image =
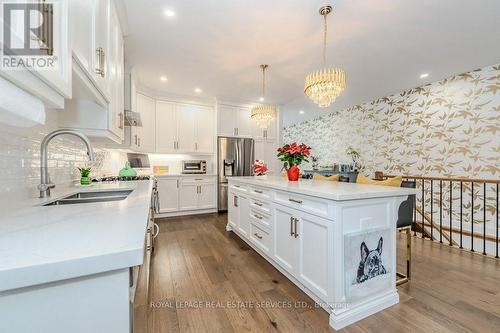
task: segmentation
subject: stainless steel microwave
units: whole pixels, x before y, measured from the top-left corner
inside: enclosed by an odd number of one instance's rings
[[[185,174],[205,174],[206,172],[206,161],[204,160],[186,160],[182,161],[182,173]]]

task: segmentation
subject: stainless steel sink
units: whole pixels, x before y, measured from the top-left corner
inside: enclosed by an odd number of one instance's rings
[[[102,202],[117,201],[124,200],[133,190],[121,190],[111,191],[107,191],[85,192],[79,192],[45,204],[42,206],[65,205],[70,204],[91,203]]]

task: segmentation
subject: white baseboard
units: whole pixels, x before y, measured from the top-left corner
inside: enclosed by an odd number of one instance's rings
[[[330,326],[337,330],[341,329],[360,320],[398,303],[399,303],[399,295],[396,289],[385,295],[376,295],[378,296],[362,305],[359,305],[354,308],[349,308],[345,310],[338,311],[334,310],[330,313],[329,322]]]
[[[215,208],[211,209],[195,210],[183,211],[169,212],[156,214],[154,218],[173,217],[178,216],[197,215],[202,214],[217,213],[217,210],[218,209]]]

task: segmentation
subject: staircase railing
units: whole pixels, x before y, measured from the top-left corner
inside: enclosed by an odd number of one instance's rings
[[[404,175],[403,179],[416,182],[420,194],[416,196],[416,203],[413,217],[413,225],[412,229],[415,236],[419,236],[450,245],[491,256],[499,259],[499,213],[498,209],[500,180],[459,178],[426,177],[424,176]],[[384,175],[385,179],[394,175]]]

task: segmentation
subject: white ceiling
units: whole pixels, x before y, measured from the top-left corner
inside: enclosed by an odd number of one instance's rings
[[[356,0],[331,1],[335,12],[329,16],[328,65],[342,67],[347,73],[347,89],[330,108],[320,109],[304,96],[303,81],[308,72],[322,67],[322,19],[317,12],[324,0],[197,0],[124,0],[127,18],[126,60],[129,65],[136,67],[141,84],[153,90],[179,95],[194,96],[237,102],[257,102],[261,94],[261,76],[259,64],[269,63],[267,101],[282,105],[284,124],[295,122],[368,101],[459,73],[500,62],[500,0],[471,1],[467,0],[380,0],[376,1]],[[164,14],[165,9],[173,10],[177,16],[168,19]],[[203,94],[195,94],[194,87],[202,88]],[[160,82],[161,75],[167,76],[168,82]],[[421,73],[430,73],[424,80],[419,77]],[[306,112],[299,116],[299,110]]]

